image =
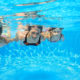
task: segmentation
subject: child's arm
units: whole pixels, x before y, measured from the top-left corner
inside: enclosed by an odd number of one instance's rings
[[[23,29],[24,27],[21,22],[18,22],[18,28],[16,29]]]

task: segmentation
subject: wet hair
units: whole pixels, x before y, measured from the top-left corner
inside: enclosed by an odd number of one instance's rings
[[[43,26],[39,25],[38,26],[39,30],[40,28],[40,32],[42,32]]]
[[[47,31],[51,31],[55,29],[57,28],[51,28]]]
[[[38,31],[39,29],[41,33],[43,28],[41,25],[37,25],[38,30],[37,28]],[[34,28],[36,26],[31,26],[31,28]]]
[[[0,36],[2,33],[2,23],[0,21]]]
[[[52,31],[56,29],[57,28],[50,28],[49,31]],[[65,28],[59,28],[61,30]]]
[[[28,31],[30,31],[32,26],[29,25],[28,27]]]

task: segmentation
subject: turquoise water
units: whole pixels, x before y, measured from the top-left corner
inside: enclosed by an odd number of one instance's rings
[[[33,0],[12,0],[14,1],[7,0],[8,1],[4,0],[0,1],[0,16],[11,15],[21,12],[33,11],[44,10],[40,12],[37,14],[44,15],[45,15],[47,19],[43,18],[44,17],[33,19],[29,18],[21,21],[24,25],[27,23],[35,24],[39,24],[43,25],[47,27],[62,27],[64,28],[63,33],[65,37],[65,38],[64,42],[60,41],[56,43],[51,43],[48,41],[47,40],[43,42],[38,46],[24,46],[20,45],[20,42],[13,42],[1,48],[0,49],[0,80],[79,80],[80,78],[80,39],[80,9],[80,1],[78,0],[57,0],[57,1],[45,4],[37,5],[39,4],[34,5],[22,6],[14,6],[16,5],[25,3],[38,2],[42,2],[47,0],[34,1],[36,0]],[[4,20],[6,24],[8,21],[12,22],[8,24],[11,28],[13,33],[14,32],[15,32],[17,27],[17,23],[18,21],[14,20],[18,17],[12,16],[8,17],[4,17],[6,18]]]

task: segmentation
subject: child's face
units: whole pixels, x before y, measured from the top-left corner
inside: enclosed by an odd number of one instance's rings
[[[52,35],[57,35],[61,34],[61,29],[57,28],[52,31],[50,31]]]
[[[39,34],[39,32],[35,30],[33,30],[32,29],[31,34],[33,38],[37,38],[37,37]]]
[[[62,34],[61,33],[61,29],[57,28],[53,30],[52,33],[54,35]]]

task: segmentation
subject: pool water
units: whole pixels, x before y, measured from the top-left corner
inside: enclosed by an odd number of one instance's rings
[[[21,42],[13,42],[1,48],[0,49],[0,80],[79,80],[80,78],[80,26],[79,28],[80,24],[80,1],[78,0],[56,0],[56,1],[44,4],[40,4],[24,6],[15,6],[15,5],[28,3],[37,2],[43,2],[47,0],[34,1],[36,0],[17,0],[9,1],[11,0],[4,1],[6,0],[1,0],[0,3],[0,16],[11,15],[22,12],[33,11],[44,10],[38,13],[40,15],[45,15],[46,19],[42,17],[40,18],[33,19],[31,18],[24,20],[21,21],[24,25],[29,23],[30,24],[39,24],[43,25],[47,27],[62,27],[64,28],[63,32],[65,39],[64,41],[60,41],[55,43],[52,43],[47,40],[46,40],[43,42],[38,46],[24,46],[19,43]],[[19,22],[14,19],[18,17],[12,16],[8,17],[5,17],[5,23],[6,23],[10,20],[11,23],[7,24],[11,27],[12,31],[13,32],[15,33],[17,26],[17,22]]]

